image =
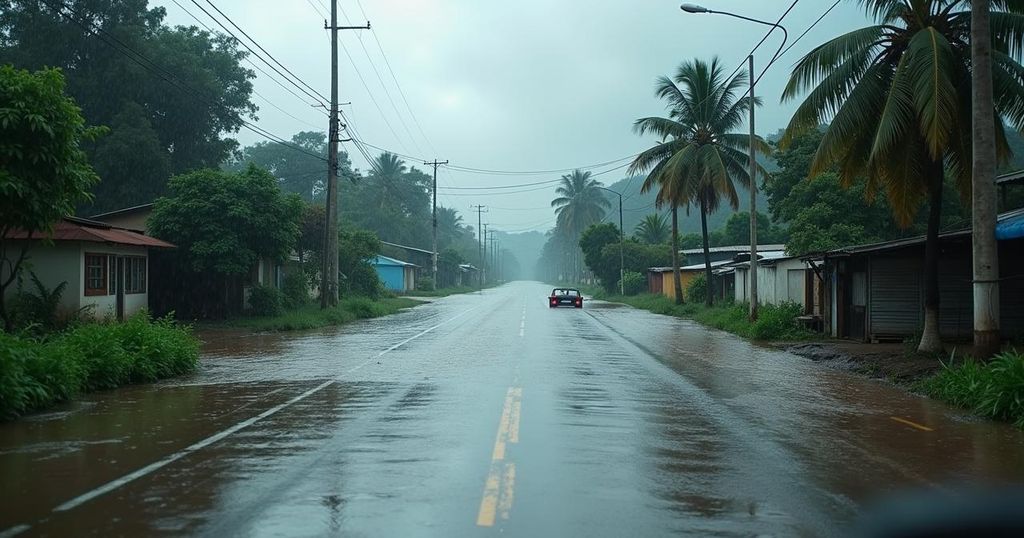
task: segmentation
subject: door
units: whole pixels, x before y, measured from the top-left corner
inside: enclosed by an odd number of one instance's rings
[[[862,340],[865,338],[865,318],[867,298],[867,274],[863,271],[857,271],[852,273],[851,283],[850,314],[848,318],[849,328],[848,336],[852,338]]]
[[[787,271],[787,294],[786,301],[798,303],[803,307],[807,307],[805,303],[806,271],[802,269],[792,269]],[[805,308],[800,309],[803,312]]]
[[[119,322],[124,320],[125,299],[124,294],[124,281],[125,259],[122,255],[116,258],[115,282],[116,298],[116,315]]]

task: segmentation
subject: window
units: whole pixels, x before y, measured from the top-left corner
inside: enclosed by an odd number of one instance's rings
[[[107,285],[108,274],[107,271],[107,256],[102,254],[95,254],[85,253],[85,278],[84,295],[89,296],[106,295],[108,286]]]
[[[143,257],[125,257],[125,293],[129,294],[142,293],[146,293],[146,280],[147,258]]]

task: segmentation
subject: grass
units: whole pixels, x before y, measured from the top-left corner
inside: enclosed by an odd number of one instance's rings
[[[169,318],[153,320],[145,313],[141,313],[122,323],[87,323],[41,338],[16,335],[0,332],[0,419],[13,419],[29,411],[45,408],[87,392],[113,388],[130,383],[149,382],[181,374],[195,369],[199,355],[199,343],[193,336],[189,327],[179,325]]]
[[[386,316],[417,305],[421,302],[405,297],[385,298],[375,300],[359,297],[341,299],[337,307],[329,309],[321,309],[317,304],[308,304],[293,310],[286,311],[276,316],[261,317],[253,316],[242,317],[206,324],[206,326],[247,328],[258,331],[286,331],[311,329],[344,324],[360,319],[365,319]]]
[[[752,324],[748,319],[748,308],[746,304],[726,304],[707,307],[702,303],[691,302],[678,305],[670,298],[659,294],[644,294],[633,296],[602,296],[598,293],[598,297],[608,301],[622,303],[658,314],[667,315],[693,320],[708,326],[727,331],[750,339],[770,341],[791,341],[811,339],[818,337],[815,333],[800,326],[795,319],[800,313],[800,306],[795,304],[771,305],[762,305],[759,310],[758,320]]]
[[[416,290],[403,293],[403,296],[410,297],[446,297],[452,295],[476,292],[480,288],[467,286],[460,286],[431,290]],[[485,289],[490,287],[492,286],[485,286]]]
[[[943,369],[935,374],[918,382],[915,387],[927,395],[955,406],[970,410],[984,417],[1011,422],[1020,428],[1024,428],[1024,354],[1013,350],[1009,350],[997,355],[989,362],[981,363],[968,358],[956,365],[951,357],[949,364],[943,364]]]

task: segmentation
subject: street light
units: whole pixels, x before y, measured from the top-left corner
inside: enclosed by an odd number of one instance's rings
[[[751,264],[749,274],[749,297],[750,301],[749,318],[752,322],[757,319],[758,302],[757,289],[757,222],[756,199],[757,194],[756,177],[755,131],[754,89],[755,85],[753,55],[751,53],[748,57],[749,97],[749,137],[750,217],[750,256]],[[776,60],[783,47],[788,39],[788,32],[784,27],[776,23],[752,18],[728,12],[710,10],[702,6],[687,3],[679,6],[684,12],[696,14],[720,14],[781,29],[784,35],[782,43],[770,62],[768,67]]]
[[[622,194],[613,190],[603,187],[596,187],[598,188],[612,193],[618,195],[620,234],[620,295],[624,296],[624,236],[623,221],[622,198]]]

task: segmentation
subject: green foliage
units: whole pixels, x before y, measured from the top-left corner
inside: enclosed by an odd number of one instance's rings
[[[715,247],[719,246],[750,245],[750,212],[741,211],[731,214],[723,227],[710,235],[710,246]],[[758,211],[757,218],[757,236],[759,244],[785,244],[788,238],[788,231],[771,222],[768,216]]]
[[[635,228],[634,235],[637,241],[648,244],[662,244],[666,243],[670,240],[671,230],[669,220],[667,214],[647,214]]]
[[[380,252],[382,244],[374,233],[366,230],[342,230],[339,234],[339,271],[346,277],[340,282],[343,295],[354,295],[375,299],[380,297],[384,288],[376,271],[369,262]]]
[[[289,270],[286,274],[283,279],[281,291],[283,294],[283,301],[282,306],[287,309],[293,309],[302,306],[310,301],[309,292],[309,288],[307,276],[300,271],[294,270]]]
[[[0,315],[3,319],[5,331],[12,329],[12,321],[5,304],[8,288],[18,277],[24,261],[28,256],[27,248],[15,248],[6,237],[16,229],[43,238],[62,217],[73,214],[75,205],[88,198],[90,188],[99,180],[81,148],[82,143],[99,135],[102,130],[87,127],[76,102],[65,95],[65,79],[58,69],[46,69],[33,73],[0,64]]]
[[[1005,351],[984,364],[969,359],[955,365],[952,361],[936,374],[919,382],[917,388],[930,396],[959,407],[970,409],[985,417],[1012,422],[1018,427],[1024,428],[1024,354],[1014,351]]]
[[[148,314],[141,313],[122,323],[96,323],[84,324],[46,340],[38,340],[0,333],[0,419],[12,419],[24,413],[70,399],[83,392],[113,388],[127,383],[146,382],[181,374],[193,370],[198,362],[199,344],[188,327],[179,326],[169,319],[150,320]]]
[[[325,200],[327,169],[325,160],[328,154],[328,143],[326,134],[322,132],[304,131],[293,135],[290,141],[291,146],[301,148],[305,151],[298,151],[274,142],[264,141],[243,148],[239,157],[228,165],[235,171],[245,170],[250,164],[268,170],[277,179],[281,188],[286,192],[298,194],[304,201],[317,202],[322,205]],[[341,180],[352,175],[351,164],[346,153],[339,151],[338,160]]]
[[[87,146],[89,158],[103,179],[96,192],[95,204],[83,213],[90,214],[151,202],[155,195],[162,194],[170,174],[219,165],[238,147],[234,140],[223,137],[240,129],[243,119],[254,119],[256,108],[250,100],[255,73],[240,64],[246,53],[232,36],[210,33],[192,26],[168,26],[164,21],[167,9],[141,1],[81,0],[68,4],[79,13],[75,17],[61,16],[38,2],[4,2],[0,10],[0,62],[35,69],[50,66],[62,68],[66,74],[69,94],[74,96],[89,121],[111,126],[111,135]],[[133,57],[119,53],[75,20],[82,18],[150,60],[173,77],[185,81],[193,91],[185,91],[168,84],[165,78],[139,66]]]
[[[796,318],[803,313],[800,304],[790,302],[779,305],[762,305],[758,310],[758,319],[752,326],[751,337],[758,340],[797,340],[808,336],[809,332],[799,325]],[[744,305],[740,305],[739,309],[746,315],[748,308]]]
[[[272,286],[256,285],[252,287],[249,299],[249,309],[252,314],[258,316],[275,316],[280,314],[284,308],[285,296],[281,291]]]
[[[298,235],[302,205],[297,196],[282,194],[274,177],[264,170],[252,166],[241,172],[231,173],[208,169],[177,176],[170,180],[171,195],[158,199],[149,221],[149,229],[152,235],[176,244],[179,260],[196,273],[214,272],[223,275],[243,275],[251,269],[262,255],[279,260],[284,259],[295,245]]]
[[[247,317],[233,319],[223,323],[229,326],[240,327],[263,331],[286,331],[310,329],[344,324],[360,319],[385,316],[421,304],[416,300],[405,298],[388,298],[373,300],[363,297],[344,297],[335,308],[321,309],[318,305],[308,304],[297,309],[287,311],[277,316],[269,317]]]
[[[18,329],[30,329],[36,332],[45,333],[59,327],[62,320],[58,319],[61,299],[68,283],[64,281],[51,290],[47,288],[34,272],[29,272],[30,278],[35,293],[22,291],[15,296],[12,307],[13,326]]]
[[[417,291],[435,291],[435,284],[433,278],[428,276],[424,276],[416,279],[416,287],[415,285]]]
[[[644,291],[647,287],[647,279],[644,274],[634,271],[625,271],[623,279],[623,290],[626,295],[636,295]]]
[[[685,295],[688,300],[693,301],[704,301],[707,295],[707,283],[705,274],[701,273],[692,279],[687,286]]]

